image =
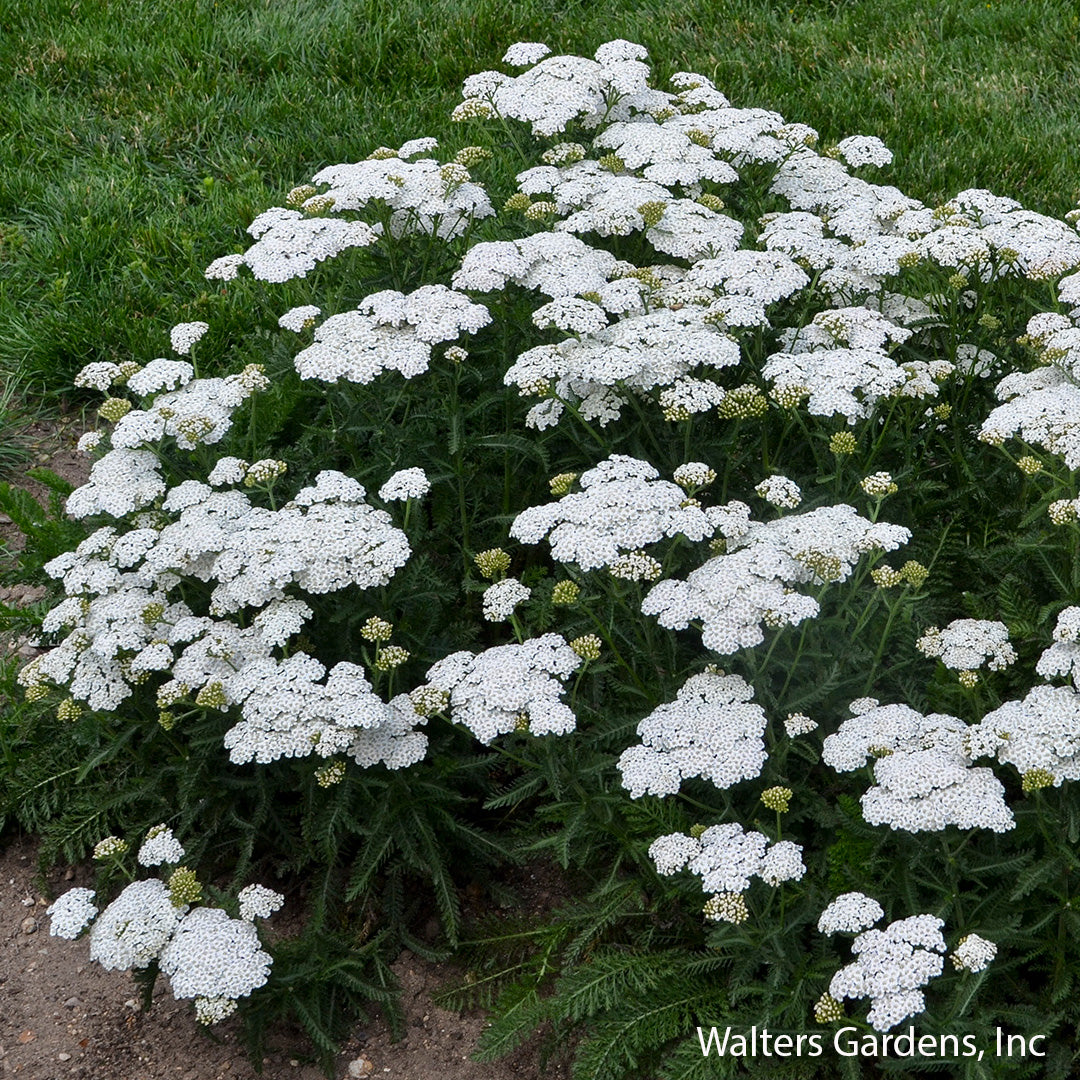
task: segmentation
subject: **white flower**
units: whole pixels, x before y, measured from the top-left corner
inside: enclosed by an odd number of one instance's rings
[[[239,268],[244,262],[244,254],[230,254],[217,258],[205,268],[204,275],[208,280],[218,280],[227,281],[235,279],[238,275]]]
[[[560,699],[565,689],[562,680],[581,665],[581,659],[560,635],[550,633],[518,644],[491,647],[476,655],[466,651],[457,652],[436,663],[427,673],[428,685],[450,693],[450,719],[467,726],[482,743],[489,743],[498,735],[524,728],[535,734],[564,734],[574,729],[577,721],[573,713]]]
[[[160,463],[153,453],[144,450],[112,449],[93,464],[88,481],[69,495],[66,506],[67,513],[73,517],[82,518],[104,513],[115,518],[124,518],[135,510],[149,505],[165,492],[166,484],[159,471]]]
[[[840,895],[827,906],[819,918],[817,928],[823,934],[833,934],[839,932],[856,932],[865,930],[884,917],[884,910],[877,901],[859,892],[849,892]]]
[[[711,558],[684,580],[668,579],[656,583],[641,603],[643,614],[656,615],[661,625],[671,629],[685,629],[693,619],[702,621],[702,641],[707,647],[726,655],[764,641],[763,626],[795,625],[820,611],[816,600],[793,589],[793,585],[846,580],[861,555],[872,550],[893,550],[910,537],[908,529],[884,523],[873,524],[844,504],[791,515],[770,522],[750,523],[746,506],[735,502],[725,508],[710,508],[709,515],[719,522],[721,513],[730,516],[730,523],[718,527],[728,541],[728,553]]]
[[[957,969],[976,973],[985,969],[995,957],[997,953],[997,945],[975,934],[970,934],[963,937],[950,958]]]
[[[797,507],[802,502],[802,495],[798,486],[788,478],[774,474],[757,485],[754,490],[758,495],[771,504],[778,507],[790,509]]]
[[[864,165],[881,166],[890,164],[893,159],[893,153],[877,137],[861,135],[856,135],[841,140],[837,145],[837,149],[849,166],[856,167]]]
[[[943,920],[930,915],[919,915],[893,922],[884,930],[866,930],[851,943],[858,960],[837,972],[831,980],[829,994],[835,999],[871,997],[871,1005],[867,1020],[876,1030],[887,1031],[909,1016],[919,1014],[925,1007],[925,1000],[920,988],[942,973],[943,963],[941,954],[947,950],[941,931]]]
[[[490,585],[483,594],[483,616],[487,621],[500,622],[508,620],[517,605],[529,599],[533,590],[523,585],[517,578],[509,577]]]
[[[177,864],[184,858],[185,850],[170,830],[163,824],[151,828],[139,850],[137,857],[138,864],[148,867],[164,864]]]
[[[939,658],[948,669],[960,671],[973,671],[985,665],[992,671],[1002,670],[1016,661],[1016,652],[1008,640],[1008,628],[999,621],[971,619],[959,619],[951,622],[943,629],[932,627],[915,644],[925,656]]]
[[[401,160],[416,153],[434,150],[434,140],[413,140],[402,146],[395,157],[374,157],[355,163],[331,165],[313,176],[314,183],[329,187],[304,205],[330,202],[335,213],[361,210],[376,200],[390,208],[389,234],[394,238],[421,232],[445,240],[463,234],[472,222],[493,215],[494,210],[483,187],[469,180],[467,171],[456,167],[449,169],[430,157],[415,161]]]
[[[662,796],[678,792],[684,780],[700,776],[722,789],[758,775],[766,759],[763,738],[767,721],[764,711],[752,702],[753,690],[740,676],[706,672],[690,677],[678,691],[676,701],[658,706],[636,728],[642,744],[625,749],[618,762],[623,784],[634,799],[646,793]]]
[[[161,390],[175,390],[191,381],[194,375],[194,367],[186,361],[172,360],[160,358],[151,361],[138,372],[129,377],[126,385],[132,392],[141,396],[146,396]]]
[[[758,876],[774,887],[787,880],[798,880],[804,875],[806,868],[802,861],[800,846],[787,841],[778,842],[770,848],[768,838],[758,832],[745,832],[740,824],[728,823],[706,828],[698,839],[677,833],[658,838],[650,847],[649,852],[661,874],[670,875],[685,867],[702,878],[702,890],[707,893],[743,893],[750,887],[750,878]]]
[[[358,738],[363,734],[372,733],[366,743],[388,749],[388,740],[406,740],[412,752],[423,756],[427,738],[412,731],[423,720],[412,711],[407,731],[401,728],[399,709],[394,703],[387,704],[376,695],[361,666],[348,662],[339,662],[328,672],[317,659],[298,651],[280,662],[271,656],[247,663],[225,681],[226,696],[241,703],[241,720],[228,731],[223,742],[234,763],[274,761],[282,757],[302,757],[313,754],[326,759],[340,753],[355,752]]]
[[[315,305],[301,305],[291,309],[279,317],[278,322],[279,327],[299,333],[315,321],[321,313],[321,308]]]
[[[252,921],[257,918],[266,918],[284,906],[285,896],[259,884],[252,884],[242,889],[237,896],[239,903],[241,920]]]
[[[518,515],[510,529],[510,536],[533,545],[546,536],[556,561],[574,563],[587,570],[615,563],[623,555],[679,533],[694,541],[712,535],[714,528],[699,506],[684,506],[685,492],[675,484],[658,479],[658,472],[646,462],[616,453],[580,476],[581,492],[567,494],[557,501],[529,508]]]
[[[317,263],[334,257],[347,248],[369,246],[377,241],[379,235],[365,222],[322,217],[306,218],[298,210],[275,207],[262,212],[249,226],[247,231],[258,240],[241,255],[228,255],[216,260],[207,267],[204,275],[209,279],[231,280],[236,277],[239,266],[247,264],[256,278],[267,282],[278,283],[305,276]]]
[[[817,728],[818,724],[802,713],[789,713],[784,723],[786,733],[790,738],[794,738],[800,735],[807,734]]]
[[[368,383],[385,370],[396,370],[409,379],[428,370],[433,345],[455,339],[463,332],[476,332],[492,320],[486,307],[471,302],[467,296],[440,285],[422,286],[408,295],[388,289],[368,296],[356,310],[330,316],[315,330],[313,343],[294,357],[294,365],[301,378],[335,382],[342,378],[355,383]]]
[[[207,476],[207,482],[213,486],[235,485],[243,481],[249,468],[249,463],[236,457],[223,457],[218,460]]]
[[[221,908],[199,907],[183,917],[171,938],[161,951],[160,960],[161,970],[169,979],[175,998],[220,998],[237,999],[248,995],[267,981],[272,961],[270,955],[261,949],[257,933],[252,923],[241,919],[232,919]]]
[[[714,258],[697,261],[687,274],[690,281],[725,293],[752,297],[766,304],[773,303],[792,295],[808,284],[810,280],[805,271],[789,257],[781,252],[764,252],[742,249]]]
[[[238,1007],[235,1000],[223,997],[212,998],[196,997],[194,1003],[197,1022],[205,1026],[219,1022],[234,1013]]]
[[[170,339],[173,350],[180,355],[186,355],[190,353],[191,347],[201,339],[209,329],[209,324],[202,321],[176,324],[170,331]]]
[[[84,366],[73,379],[75,387],[96,389],[104,393],[108,392],[113,383],[122,377],[123,372],[118,364],[105,361],[96,361]]]
[[[724,390],[713,382],[687,376],[698,367],[719,369],[739,363],[741,349],[733,339],[706,321],[707,312],[701,306],[633,313],[580,338],[572,338],[559,343],[536,346],[520,354],[504,376],[505,384],[518,386],[523,395],[553,390],[557,397],[574,405],[585,419],[599,418],[601,426],[617,418],[631,395],[666,387],[660,398],[662,408],[681,404],[693,413],[708,410],[723,401]]]
[[[578,295],[603,288],[617,264],[615,257],[606,251],[591,247],[576,237],[565,233],[544,232],[514,241],[483,242],[472,245],[452,279],[453,288],[485,292],[500,290],[510,281],[554,298]]]
[[[980,731],[947,714],[923,715],[903,704],[880,705],[859,700],[849,708],[855,714],[824,740],[822,760],[838,771],[852,771],[862,766],[871,755],[878,758],[874,766],[875,784],[862,797],[863,816],[871,824],[888,824],[891,828],[911,832],[940,831],[951,825],[964,829],[987,828],[1000,833],[1015,827],[1014,817],[1004,801],[1004,788],[989,768],[971,768],[972,759],[990,750],[975,752],[972,741]]]
[[[50,935],[68,939],[75,939],[97,914],[98,909],[93,903],[95,892],[87,888],[72,888],[62,895],[46,909],[46,914],[51,918]]]
[[[415,467],[398,471],[391,476],[379,490],[378,496],[383,502],[394,501],[401,501],[422,497],[429,492],[431,486],[425,472],[420,468]]]
[[[986,715],[980,723],[969,730],[973,756],[996,755],[999,761],[1014,765],[1022,775],[1034,769],[1047,770],[1053,777],[1055,787],[1067,780],[1080,779],[1080,693],[1069,687],[1044,686],[1034,687],[1023,700],[1009,701]]]
[[[519,42],[510,46],[502,58],[504,63],[517,67],[525,67],[533,65],[551,53],[551,49],[546,44],[529,42]]]
[[[701,462],[688,462],[676,468],[673,474],[673,480],[685,489],[708,486],[716,479],[717,474],[710,466]]]
[[[174,908],[167,887],[160,880],[152,878],[129,884],[94,922],[90,934],[90,958],[99,962],[108,970],[126,970],[132,967],[144,968],[157,959],[179,924],[182,909]]]
[[[850,425],[870,415],[878,400],[900,392],[908,380],[908,373],[880,349],[858,348],[839,348],[800,353],[779,352],[769,356],[762,370],[763,377],[772,382],[774,395],[792,391],[809,395],[807,410],[813,415],[831,416],[841,413]]]

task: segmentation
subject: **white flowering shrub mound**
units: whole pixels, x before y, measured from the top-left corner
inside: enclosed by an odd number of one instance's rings
[[[53,906],[58,935],[72,937],[92,918],[91,956],[116,969],[157,967],[208,1021],[234,1008],[260,1031],[291,1001],[325,1050],[346,1002],[390,998],[386,965],[434,910],[448,946],[461,936],[460,889],[498,877],[513,848],[558,859],[580,893],[544,927],[479,935],[477,999],[497,1005],[482,1051],[503,1050],[545,1022],[578,1040],[577,1076],[689,1075],[702,1065],[695,1026],[815,1031],[818,1023],[887,1034],[910,1022],[957,1036],[988,1031],[1005,1010],[1067,1062],[1066,1035],[1080,1020],[1071,981],[1079,959],[1072,893],[1080,769],[1080,505],[1073,475],[1080,453],[1080,217],[1054,221],[978,188],[931,207],[879,179],[892,154],[873,136],[855,134],[827,147],[807,124],[732,103],[700,73],[654,80],[643,46],[613,40],[586,59],[518,42],[498,69],[471,75],[441,140],[425,135],[322,170],[255,218],[245,250],[221,254],[205,271],[222,288],[244,279],[254,295],[251,348],[225,354],[202,322],[161,329],[163,358],[89,364],[77,384],[100,396],[100,426],[81,440],[94,465],[57,522],[19,510],[52,590],[36,629],[43,651],[23,667],[2,812],[48,831],[71,858],[111,830],[128,837],[162,818],[188,840],[190,872],[240,883],[271,869],[308,901],[305,946],[263,953],[244,920],[266,897],[181,909],[148,877],[110,900],[76,891]],[[141,865],[175,856],[173,834],[154,833],[139,850]],[[828,1057],[804,1060],[806,1075],[832,1075]]]

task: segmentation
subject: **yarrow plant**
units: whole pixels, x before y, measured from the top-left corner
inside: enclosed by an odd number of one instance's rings
[[[204,1022],[293,1008],[325,1051],[341,1033],[341,1000],[391,1002],[389,962],[434,909],[446,944],[461,943],[461,888],[501,872],[513,848],[558,859],[579,894],[543,927],[481,926],[469,982],[457,999],[495,1008],[480,1052],[501,1053],[539,1027],[577,1036],[577,1076],[696,1075],[696,1026],[855,1024],[886,1033],[912,1018],[943,1032],[988,1030],[1005,1009],[1054,1044],[1051,1075],[1068,1075],[1079,929],[1072,899],[1080,771],[1080,505],[1072,473],[1080,462],[1080,233],[979,188],[932,207],[868,176],[892,157],[874,136],[853,135],[819,151],[817,131],[766,109],[737,107],[705,75],[683,71],[657,86],[642,45],[613,40],[588,57],[555,55],[541,42],[512,45],[499,68],[468,77],[445,146],[425,135],[292,183],[247,227],[252,242],[206,267],[217,287],[249,289],[260,338],[256,365],[201,320],[172,328],[173,359],[89,363],[75,383],[100,401],[101,428],[79,441],[93,468],[65,505],[75,537],[39,560],[54,592],[39,627],[44,651],[18,671],[27,716],[54,733],[18,766],[27,819],[58,814],[103,868],[122,866],[129,837],[149,827],[135,860],[163,875],[133,881],[100,912],[100,893],[74,889],[49,909],[58,936],[90,930],[91,956],[112,968],[162,971]],[[234,901],[208,884],[273,866],[311,900],[306,944],[265,952],[250,921],[276,910],[278,893],[248,885]],[[51,752],[89,784],[91,760],[109,794],[104,829],[79,834],[89,813],[32,770]],[[958,1057],[955,1075],[985,1075]]]
[[[102,911],[94,903],[95,891],[80,887],[67,891],[48,908],[51,935],[73,940],[89,926],[90,957],[108,970],[152,969],[166,974],[176,999],[193,999],[197,1019],[202,1025],[216,1023],[236,1011],[238,1002],[266,983],[273,958],[263,950],[253,920],[267,917],[283,905],[285,897],[261,885],[249,886],[240,892],[240,919],[233,918],[222,908],[199,905],[201,891],[179,880],[184,873],[194,880],[194,873],[181,869],[174,872],[167,883],[157,877],[131,881]],[[138,864],[147,867],[184,858],[184,849],[163,824],[150,829],[139,850]]]

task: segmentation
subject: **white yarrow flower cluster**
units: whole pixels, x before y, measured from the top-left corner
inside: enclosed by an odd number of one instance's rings
[[[294,357],[294,365],[301,378],[335,382],[340,379],[361,384],[369,383],[384,371],[397,371],[406,378],[412,378],[428,370],[434,345],[457,339],[463,332],[474,333],[491,322],[490,312],[482,305],[473,303],[467,296],[441,285],[426,285],[407,295],[391,289],[367,296],[356,310],[330,316],[315,330],[313,343]]]
[[[94,904],[95,893],[92,889],[78,887],[69,890],[63,894],[46,909],[46,913],[50,918],[50,935],[72,940],[76,938],[94,918],[99,910]]]
[[[298,333],[312,325],[321,313],[321,308],[315,305],[300,305],[289,310],[279,317],[278,322],[279,327]]]
[[[609,252],[588,245],[578,238],[563,232],[541,232],[518,240],[477,243],[470,248],[452,279],[453,288],[489,292],[503,289],[510,281],[528,289],[535,289],[553,299],[600,291],[619,263]]]
[[[593,129],[603,120],[627,119],[634,112],[665,104],[668,96],[647,87],[649,67],[641,61],[648,55],[641,46],[622,41],[606,43],[598,49],[593,60],[582,57],[544,54],[536,64],[515,77],[492,71],[482,72],[465,79],[462,91],[464,99],[452,115],[457,119],[473,115],[497,115],[530,123],[535,136],[550,136],[562,132],[573,120]],[[526,53],[522,52],[506,62],[521,66]]]
[[[127,970],[133,967],[144,968],[158,958],[179,924],[183,911],[172,904],[167,886],[157,878],[132,882],[104,910],[93,923],[90,934],[90,957],[108,970]]]
[[[137,855],[137,860],[140,865],[147,867],[161,865],[162,863],[177,864],[183,859],[185,853],[183,847],[173,834],[171,829],[162,824],[154,827],[149,830]]]
[[[837,145],[837,150],[849,166],[854,167],[869,165],[877,167],[890,164],[893,159],[893,154],[878,137],[857,135],[842,139]]]
[[[678,833],[661,836],[650,845],[649,854],[661,874],[670,875],[685,868],[702,878],[702,890],[707,893],[743,893],[750,887],[751,877],[758,877],[774,887],[786,881],[801,879],[806,869],[801,857],[802,847],[786,840],[770,844],[768,838],[760,832],[746,832],[740,824],[730,823],[708,827],[697,838]]]
[[[802,494],[797,484],[785,477],[774,474],[757,485],[754,490],[762,499],[779,508],[790,509],[796,508],[802,501]]]
[[[191,347],[203,337],[209,329],[209,324],[202,321],[176,324],[170,331],[170,340],[173,350],[180,355],[186,355],[190,353]]]
[[[752,702],[753,690],[741,677],[708,671],[690,677],[678,691],[676,701],[659,705],[636,727],[642,743],[624,750],[618,763],[623,785],[634,799],[646,793],[661,796],[678,793],[683,780],[700,776],[722,789],[759,775],[766,758],[763,738],[767,722],[764,710]]]
[[[396,501],[404,501],[415,498],[421,498],[430,491],[431,485],[424,470],[417,467],[396,471],[384,484],[379,491],[378,496],[383,502]]]
[[[260,884],[252,884],[241,889],[237,897],[239,905],[241,919],[249,921],[259,918],[267,918],[283,906],[285,899],[283,895]]]
[[[963,937],[950,957],[956,969],[977,973],[986,969],[996,956],[997,952],[996,944],[976,934],[970,934]]]
[[[508,620],[517,606],[530,598],[532,590],[524,585],[516,578],[508,577],[489,586],[483,594],[483,616],[486,621],[501,622]]]
[[[625,555],[679,533],[694,541],[711,536],[715,528],[702,508],[685,504],[685,492],[676,484],[658,479],[660,473],[646,462],[624,455],[615,454],[580,476],[581,492],[567,494],[557,501],[528,508],[517,516],[510,529],[510,536],[531,545],[546,537],[555,561],[577,564],[583,571],[611,565]]]
[[[1002,833],[1015,827],[1014,815],[1004,802],[1004,787],[989,768],[972,768],[972,760],[983,754],[972,749],[973,730],[957,718],[944,714],[923,715],[903,704],[879,706],[874,699],[860,700],[849,706],[854,715],[824,740],[822,760],[839,772],[855,771],[875,756],[874,784],[861,798],[864,819],[872,825],[887,824],[893,829],[911,832],[940,831],[951,825],[964,829],[985,828]]]
[[[794,585],[846,580],[859,558],[868,551],[893,550],[911,537],[908,529],[884,523],[872,523],[858,515],[852,507],[842,504],[762,523],[746,523],[733,534],[719,528],[728,540],[728,553],[711,558],[684,580],[669,579],[658,582],[642,601],[642,612],[657,616],[661,626],[684,630],[692,620],[701,620],[704,645],[726,655],[764,641],[763,626],[795,625],[820,611],[816,600],[793,589]]]
[[[824,910],[819,918],[817,925],[819,932],[831,935],[839,932],[854,933],[867,929],[884,917],[884,911],[880,903],[860,892],[849,892],[837,896]]]
[[[931,915],[917,915],[893,922],[883,930],[866,930],[853,941],[852,948],[858,959],[836,973],[830,982],[829,993],[835,1000],[871,998],[871,1005],[867,1020],[877,1031],[887,1031],[908,1017],[921,1013],[925,1008],[925,998],[920,988],[942,973],[946,945],[942,934],[943,920]]]
[[[386,156],[375,155],[362,162],[333,165],[323,169],[312,178],[315,184],[328,186],[304,203],[305,209],[316,209],[329,203],[333,213],[364,210],[373,202],[390,208],[389,236],[397,239],[417,232],[447,241],[465,232],[471,223],[493,215],[494,211],[484,187],[472,181],[468,170],[452,164],[444,165],[430,157],[410,162],[404,159],[435,149],[435,139],[407,142],[396,152],[388,151]]]
[[[570,338],[560,343],[536,346],[519,355],[504,377],[505,384],[518,386],[522,394],[554,395],[535,409],[526,422],[528,426],[546,428],[559,420],[566,401],[585,419],[595,419],[603,426],[618,418],[631,397],[661,388],[678,399],[668,401],[661,395],[661,407],[680,405],[686,414],[707,411],[722,402],[725,391],[712,381],[688,377],[695,368],[718,369],[736,364],[740,357],[739,344],[707,321],[707,311],[696,306],[631,314],[580,338]]]
[[[304,276],[320,262],[334,257],[349,248],[370,246],[378,240],[378,234],[365,222],[326,218],[307,218],[298,210],[275,207],[262,212],[248,227],[248,233],[257,239],[243,254],[222,256],[208,266],[204,275],[209,279],[231,280],[236,277],[240,266],[246,264],[257,279],[272,283],[279,283]]]
[[[673,474],[673,480],[685,489],[704,487],[712,483],[717,477],[716,471],[706,464],[701,462],[688,462],[676,468]]]
[[[478,654],[462,651],[451,654],[431,667],[427,674],[427,685],[449,694],[449,710],[452,721],[465,725],[483,743],[489,743],[499,735],[525,729],[535,735],[568,733],[576,727],[575,715],[560,699],[565,689],[563,680],[580,666],[581,659],[559,634],[550,633],[521,643],[492,647]]]
[[[175,998],[225,998],[233,1000],[246,996],[267,982],[272,961],[270,955],[262,950],[256,930],[250,921],[230,918],[224,910],[211,907],[198,907],[183,917],[160,953],[159,961],[162,972],[168,977]]]
[[[916,646],[925,656],[940,659],[947,669],[963,672],[972,672],[985,665],[990,671],[1000,671],[1014,662],[1018,656],[1009,641],[1007,627],[999,621],[972,619],[957,619],[942,629],[931,627],[916,641]]]
[[[970,745],[975,756],[995,755],[999,761],[1014,765],[1022,775],[1033,770],[1043,770],[1052,776],[1054,786],[1060,786],[1064,781],[1080,779],[1080,694],[1071,687],[1036,686],[1021,700],[1007,702],[984,716],[981,722],[970,729]]]
[[[326,759],[340,753],[348,754],[365,766],[380,762],[394,770],[422,760],[427,748],[427,737],[414,729],[426,721],[415,713],[405,694],[385,703],[374,691],[361,666],[342,660],[327,672],[322,663],[300,651],[280,661],[270,657],[244,665],[224,686],[228,696],[241,702],[242,719],[225,735],[224,744],[234,764],[255,761],[263,764],[284,757],[301,757],[313,754]]]
[[[1080,607],[1068,606],[1059,613],[1053,636],[1054,643],[1042,653],[1036,665],[1036,672],[1045,679],[1060,677],[1071,678],[1074,687],[1080,690]]]

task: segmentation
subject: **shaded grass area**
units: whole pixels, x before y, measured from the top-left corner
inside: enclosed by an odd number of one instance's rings
[[[170,325],[195,318],[238,328],[250,298],[241,284],[224,291],[202,279],[202,270],[215,256],[244,247],[244,225],[323,165],[365,157],[373,148],[443,129],[465,75],[497,64],[508,43],[541,39],[557,50],[590,54],[604,40],[622,36],[648,46],[658,80],[682,69],[712,77],[735,105],[768,107],[818,128],[825,143],[856,133],[881,135],[897,155],[883,179],[930,203],[968,186],[985,187],[1057,216],[1073,207],[1080,192],[1080,63],[1076,60],[1080,21],[1072,0],[1004,0],[1000,3],[857,0],[694,0],[678,5],[647,0],[525,0],[510,6],[490,0],[192,0],[177,6],[147,0],[6,0],[0,15],[0,371],[16,373],[31,392],[62,393],[79,367],[92,360],[150,359],[167,351]]]

